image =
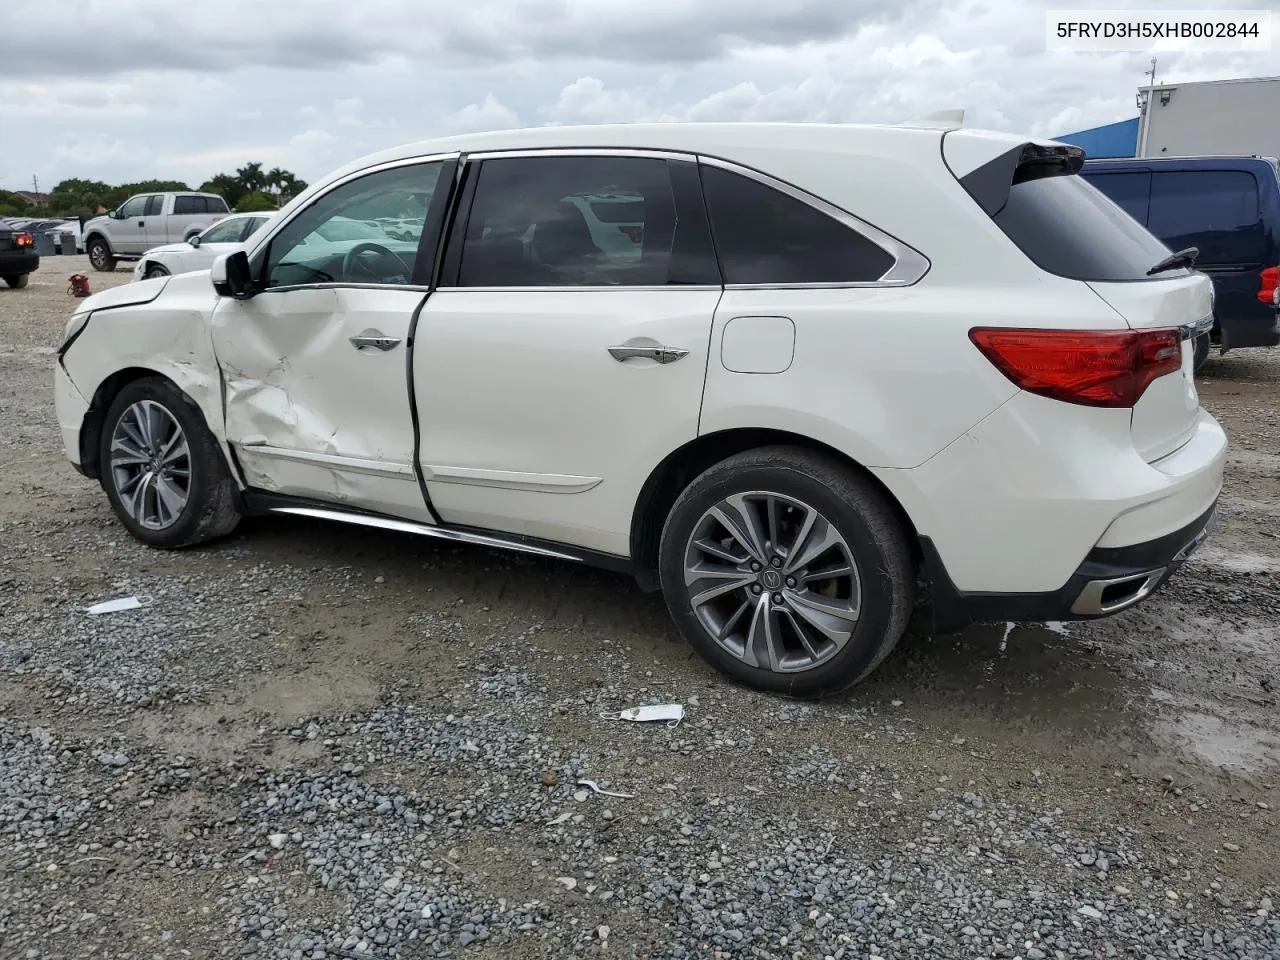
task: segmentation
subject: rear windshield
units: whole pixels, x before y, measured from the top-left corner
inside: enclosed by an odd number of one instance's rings
[[[1018,168],[1004,205],[992,217],[1008,237],[1040,268],[1065,278],[1088,281],[1165,280],[1188,273],[1185,268],[1172,269],[1148,278],[1147,271],[1170,254],[1170,249],[1108,197],[1078,174],[1036,166],[1028,169]]]

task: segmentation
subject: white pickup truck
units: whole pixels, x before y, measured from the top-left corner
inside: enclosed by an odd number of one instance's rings
[[[83,226],[84,246],[93,267],[101,272],[114,270],[119,260],[136,260],[148,249],[165,244],[185,241],[207,228],[230,212],[225,200],[220,195],[194,192],[172,192],[134,195],[107,215],[92,219]]]

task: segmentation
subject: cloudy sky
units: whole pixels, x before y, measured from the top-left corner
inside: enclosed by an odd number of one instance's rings
[[[940,108],[965,107],[967,124],[1055,135],[1135,115],[1134,98],[1149,55],[1046,53],[1044,9],[1070,7],[1068,0],[515,0],[471,0],[451,6],[425,0],[35,0],[7,10],[0,38],[0,188],[29,190],[34,173],[44,189],[70,176],[117,182],[154,177],[200,181],[252,159],[289,168],[308,180],[375,149],[443,133],[554,123],[650,120],[742,120],[893,121]],[[1161,52],[1158,79],[1172,81],[1280,74],[1280,46],[1268,54]],[[1270,8],[1268,0],[1128,0],[1122,6],[1157,10]]]

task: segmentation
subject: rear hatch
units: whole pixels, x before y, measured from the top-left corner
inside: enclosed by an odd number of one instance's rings
[[[1058,276],[1083,282],[1134,331],[1150,331],[1135,349],[1135,357],[1146,351],[1145,358],[1134,363],[1157,364],[1160,371],[1132,406],[1132,440],[1137,451],[1150,463],[1174,452],[1194,435],[1200,406],[1193,378],[1194,338],[1212,324],[1212,284],[1208,277],[1178,264],[1155,270],[1173,251],[1079,174],[1084,152],[1064,144],[1025,143],[959,176],[960,182],[1023,253],[1041,269]],[[1181,352],[1180,365],[1167,355],[1171,350]],[[1171,331],[1162,341],[1154,331]]]

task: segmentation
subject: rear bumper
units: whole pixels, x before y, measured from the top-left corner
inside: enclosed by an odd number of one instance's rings
[[[21,251],[6,251],[0,253],[0,277],[27,275],[35,271],[39,268],[40,259],[39,255],[33,252]]]
[[[931,539],[920,537],[924,576],[928,589],[928,604],[935,633],[954,632],[976,622],[1037,622],[1087,620],[1114,615],[1145,600],[1166,584],[1211,532],[1216,512],[1216,500],[1209,510],[1177,531],[1147,542],[1121,547],[1095,547],[1061,589],[1039,593],[965,593],[955,588]]]

